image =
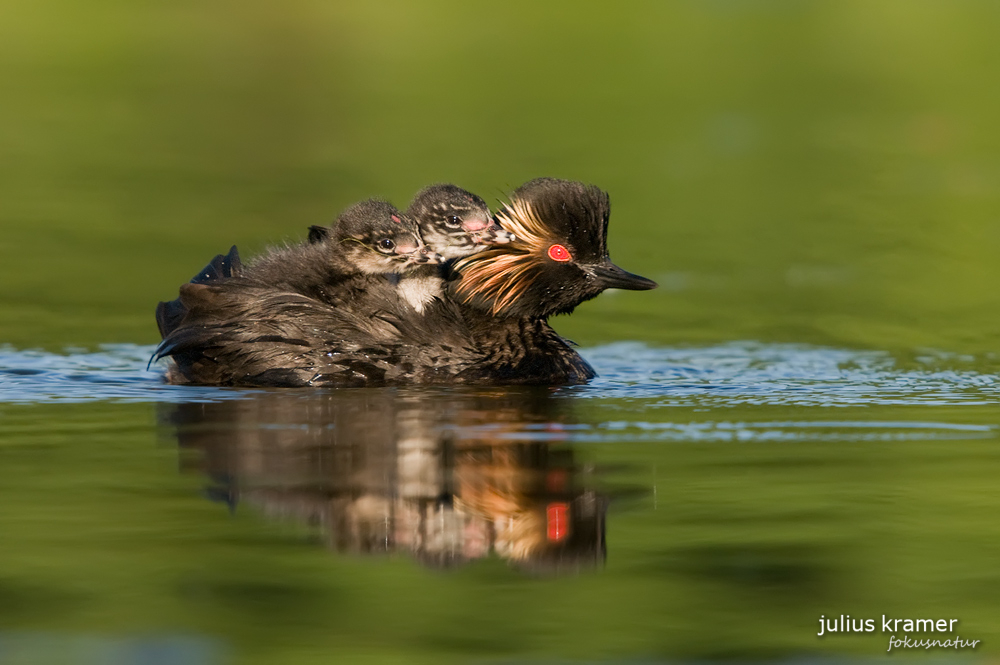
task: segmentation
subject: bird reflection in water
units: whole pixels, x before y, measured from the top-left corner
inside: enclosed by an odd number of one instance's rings
[[[412,389],[365,389],[322,392],[279,391],[249,394],[243,399],[213,403],[184,403],[165,406],[163,421],[176,431],[184,469],[205,473],[210,479],[209,496],[231,506],[250,505],[271,516],[317,526],[328,547],[336,551],[369,554],[404,550],[432,568],[443,568],[495,554],[522,569],[539,573],[560,573],[594,568],[604,563],[606,498],[593,489],[594,473],[577,466],[563,426],[569,415],[569,399],[553,397],[548,389],[520,388],[435,391]]]

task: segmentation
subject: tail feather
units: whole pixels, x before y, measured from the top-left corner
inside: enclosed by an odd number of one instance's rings
[[[243,268],[238,252],[237,248],[234,244],[227,255],[218,254],[214,257],[210,263],[191,279],[191,283],[202,284],[214,283],[228,278],[241,276]]]
[[[186,313],[186,309],[178,299],[167,302],[161,302],[157,305],[156,312],[156,319],[161,338],[165,338],[180,325]]]
[[[189,281],[193,284],[212,284],[243,275],[243,266],[235,244],[226,255],[220,254],[214,257],[211,262]],[[162,339],[166,338],[180,326],[188,313],[188,307],[182,296],[172,301],[160,302],[156,308],[156,321]]]

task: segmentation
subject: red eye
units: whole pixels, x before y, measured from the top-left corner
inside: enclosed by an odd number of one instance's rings
[[[570,252],[563,246],[559,244],[555,244],[550,246],[547,252],[548,255],[553,261],[564,262],[571,260]]]

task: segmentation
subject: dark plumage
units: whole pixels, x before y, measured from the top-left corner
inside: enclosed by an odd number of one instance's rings
[[[609,196],[597,187],[551,178],[539,178],[519,187],[496,217],[502,226],[516,235],[512,242],[502,248],[492,248],[455,262],[449,290],[477,344],[477,349],[487,357],[463,370],[461,377],[470,382],[534,383],[565,384],[582,383],[596,376],[594,370],[546,323],[550,315],[570,312],[579,304],[610,288],[641,290],[656,288],[655,282],[623,270],[610,262],[606,244],[610,207]]]
[[[541,178],[529,182],[515,190],[509,203],[496,215],[501,224],[517,236],[511,244],[501,249],[490,249],[457,262],[454,269],[462,277],[452,284],[456,298],[474,308],[488,310],[496,316],[520,316],[543,317],[571,312],[578,304],[595,297],[607,288],[642,290],[656,288],[655,282],[627,272],[611,263],[606,244],[610,207],[609,196],[597,187],[551,178]]]
[[[244,267],[234,246],[226,256],[219,255],[188,284],[181,285],[178,299],[157,305],[157,322],[163,339],[153,358],[172,356],[175,362],[167,377],[170,382],[269,385],[303,385],[312,377],[302,373],[302,347],[329,344],[323,333],[331,318],[345,318],[352,330],[373,332],[378,323],[350,315],[351,305],[361,299],[370,282],[417,265],[440,262],[441,257],[427,249],[418,236],[416,222],[387,203],[371,199],[348,208],[319,242],[276,248]]]
[[[217,282],[242,275],[242,264],[236,246],[232,246],[227,255],[217,254],[209,264],[190,280],[190,284],[207,284]],[[187,309],[179,298],[172,301],[159,303],[156,309],[156,318],[161,338],[165,338],[172,332],[179,327],[187,313]]]
[[[447,293],[425,312],[418,312],[383,275],[351,279],[317,291],[291,288],[274,253],[264,258],[269,282],[251,277],[257,262],[238,275],[210,283],[182,285],[180,300],[188,310],[179,324],[160,327],[167,331],[155,357],[172,356],[177,363],[167,376],[171,382],[234,385],[289,385],[364,386],[410,384],[580,384],[595,376],[591,367],[546,322],[550,314],[567,312],[606,288],[652,289],[655,283],[619,269],[609,262],[605,243],[609,211],[608,196],[595,187],[554,179],[539,179],[519,188],[497,219],[518,237],[506,247],[488,249],[456,262]],[[330,237],[319,237],[299,251],[302,256],[332,243]],[[304,272],[296,252],[294,266],[286,266],[286,275]]]

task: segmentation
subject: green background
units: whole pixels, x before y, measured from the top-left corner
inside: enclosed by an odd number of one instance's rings
[[[616,3],[294,2],[4,2],[0,13],[0,339],[22,347],[157,341],[151,307],[233,242],[248,256],[271,243],[301,239],[308,225],[327,221],[355,200],[378,195],[404,206],[417,189],[432,182],[454,181],[494,202],[527,179],[546,174],[596,183],[610,192],[613,203],[610,248],[617,263],[662,282],[656,293],[609,293],[556,325],[583,344],[623,338],[669,343],[745,339],[802,341],[896,349],[925,346],[979,353],[994,349],[1000,272],[1000,85],[1000,5],[984,0],[924,1],[690,0]]]

